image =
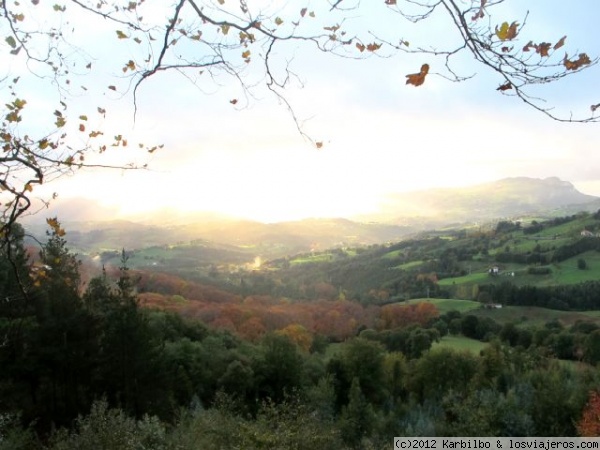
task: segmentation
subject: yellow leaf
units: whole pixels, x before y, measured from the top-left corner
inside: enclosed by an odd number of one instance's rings
[[[81,115],[80,114],[79,119],[83,121],[87,121],[88,119],[89,118],[85,115]]]
[[[47,218],[46,221],[48,225],[52,230],[53,232],[59,236],[63,236],[65,235],[65,231],[60,227],[60,224],[56,217],[52,218]]]
[[[496,25],[495,32],[496,36],[502,41],[511,40],[515,38],[517,34],[517,29],[519,25],[517,22],[513,22],[513,23],[509,25],[508,22],[503,22],[499,30]]]
[[[278,27],[279,25],[283,24],[283,20],[279,17],[277,17],[276,16],[275,23]]]
[[[251,51],[249,50],[247,50],[242,53],[242,57],[245,59],[248,59],[251,53]]]
[[[221,26],[221,30],[224,35],[227,35],[229,31],[230,27],[230,25],[228,24],[224,24],[222,25]]]
[[[136,68],[134,61],[130,60],[129,60],[127,64],[123,67],[122,71],[125,73],[128,70],[134,71]]]
[[[127,39],[130,37],[123,32],[119,30],[116,31],[116,32],[118,39]]]
[[[27,183],[24,187],[25,190],[29,192],[33,191],[31,190],[33,189],[31,184],[29,183]]]
[[[55,124],[57,128],[61,128],[65,126],[66,122],[66,121],[63,116],[58,116],[56,120]]]
[[[16,111],[11,111],[13,112],[8,113],[5,117],[8,122],[20,122],[21,120],[21,118]]]

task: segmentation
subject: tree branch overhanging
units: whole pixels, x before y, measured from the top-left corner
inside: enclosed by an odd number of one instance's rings
[[[459,65],[459,55],[468,55],[475,64],[498,77],[498,85],[490,87],[505,95],[511,95],[554,120],[565,122],[599,122],[600,118],[596,113],[600,106],[594,102],[584,114],[560,114],[542,99],[536,89],[575,75],[596,65],[599,59],[577,51],[579,56],[561,58],[564,38],[554,43],[522,41],[529,16],[518,18],[513,22],[495,16],[499,6],[513,0],[380,0],[348,4],[335,0],[311,10],[307,2],[290,3],[283,7],[255,6],[244,1],[214,0],[176,0],[167,16],[154,14],[150,2],[117,0],[97,2],[89,0],[72,0],[54,6],[36,1],[26,7],[17,3],[0,2],[0,24],[6,44],[3,49],[12,60],[23,60],[36,77],[50,78],[52,87],[58,87],[61,101],[68,103],[75,93],[70,77],[75,73],[95,73],[90,61],[84,61],[85,47],[79,54],[68,40],[81,25],[71,18],[70,7],[97,23],[114,41],[116,52],[115,60],[126,54],[129,60],[117,61],[117,83],[126,76],[130,82],[123,92],[131,90],[135,112],[141,86],[159,73],[178,72],[186,75],[205,70],[216,88],[231,82],[248,98],[257,98],[252,91],[262,88],[273,94],[288,111],[301,136],[316,145],[316,141],[306,134],[285,89],[299,78],[288,53],[299,47],[309,48],[335,56],[363,59],[373,56],[400,57],[410,53],[441,60],[438,71],[428,74],[429,66],[415,78],[422,85],[426,76],[437,75],[457,83],[472,78],[477,70],[469,66],[466,70]],[[65,139],[58,138],[64,130],[62,117],[58,115],[52,154],[44,150],[49,136],[33,137],[17,119],[22,107],[13,105],[6,113],[1,131],[6,153],[0,163],[5,170],[0,182],[5,195],[15,199],[4,211],[6,220],[14,221],[29,207],[28,198],[32,185],[46,181],[49,173],[59,174],[80,167],[99,167],[77,159],[93,149],[89,145],[75,151],[68,148]],[[424,27],[438,19],[444,19],[448,27],[434,45],[409,45],[404,39],[389,35],[411,23]],[[388,29],[367,27],[367,14],[384,14],[394,25]],[[49,13],[59,20],[48,21],[47,28],[32,25],[45,24]],[[10,84],[11,76],[3,76],[2,86]],[[13,100],[17,98],[15,89],[8,87]],[[33,177],[15,179],[25,173],[32,173]],[[108,65],[115,61],[103,61],[97,66]],[[187,77],[196,83],[200,75]],[[37,13],[45,20],[36,20]]]

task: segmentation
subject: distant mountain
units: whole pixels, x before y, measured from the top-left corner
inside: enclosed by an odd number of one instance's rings
[[[438,225],[456,222],[461,223],[502,218],[513,218],[525,215],[539,214],[543,216],[561,215],[583,211],[594,211],[600,208],[600,198],[579,192],[570,182],[554,177],[539,179],[522,177],[504,179],[493,182],[465,188],[450,188],[425,190],[391,195],[386,198],[379,214],[360,216],[360,219],[388,223],[405,224]]]
[[[379,214],[361,216],[352,220],[346,218],[310,219],[268,224],[211,213],[183,213],[166,209],[124,220],[115,220],[117,212],[84,199],[65,200],[52,204],[50,209],[33,217],[25,224],[31,233],[42,237],[46,228],[45,218],[54,215],[58,216],[67,232],[68,243],[78,251],[89,252],[124,248],[135,249],[172,244],[202,241],[203,245],[235,247],[249,254],[273,257],[335,247],[367,245],[400,240],[410,234],[440,227],[506,218],[518,218],[524,216],[548,217],[569,215],[582,211],[597,211],[600,207],[600,197],[582,194],[569,182],[554,178],[538,179],[521,177],[510,178],[466,188],[436,189],[390,195],[386,198]]]
[[[396,241],[418,230],[408,227],[394,225],[357,223],[346,219],[307,219],[302,221],[267,224],[258,222],[237,220],[197,222],[184,225],[160,226],[121,220],[93,222],[64,222],[63,226],[67,232],[67,239],[70,247],[83,252],[95,252],[125,248],[129,250],[172,244],[200,243],[204,246],[222,248],[223,245],[240,249],[252,256],[275,257],[335,247],[352,246],[361,246],[391,241]],[[40,223],[27,225],[29,233],[42,237],[46,227]]]
[[[196,243],[222,250],[224,245],[234,247],[252,256],[277,257],[314,250],[346,246],[361,246],[398,240],[419,230],[411,227],[386,224],[367,224],[344,219],[311,219],[267,224],[214,213],[203,212],[183,213],[169,209],[163,209],[125,219],[115,219],[119,212],[85,199],[73,198],[55,202],[47,209],[22,221],[29,233],[43,240],[47,229],[46,218],[57,216],[66,232],[69,246],[78,252],[91,253],[124,248],[129,250],[176,244]]]

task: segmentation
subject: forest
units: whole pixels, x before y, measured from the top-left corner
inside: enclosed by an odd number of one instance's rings
[[[439,309],[428,301],[382,304],[357,302],[321,286],[312,300],[232,293],[167,274],[149,273],[128,269],[125,251],[119,269],[108,269],[82,283],[81,264],[69,249],[64,230],[56,219],[49,219],[47,237],[38,257],[32,258],[23,241],[24,229],[17,227],[1,258],[0,351],[0,449],[89,449],[295,448],[368,449],[391,448],[394,436],[591,436],[599,434],[600,328],[593,320],[566,325],[556,320],[527,327],[466,312]],[[441,345],[450,337],[484,345],[479,351]]]

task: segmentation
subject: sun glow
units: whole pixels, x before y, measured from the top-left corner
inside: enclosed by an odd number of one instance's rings
[[[152,155],[151,170],[131,171],[110,171],[96,170],[59,180],[50,186],[64,197],[82,196],[116,207],[124,218],[165,208],[186,212],[214,212],[266,222],[294,220],[310,217],[348,217],[378,211],[386,194],[435,187],[465,186],[510,176],[518,165],[520,172],[536,177],[558,176],[564,179],[573,179],[572,174],[542,168],[538,161],[555,161],[557,165],[569,159],[572,149],[559,140],[543,136],[533,127],[511,127],[511,138],[520,143],[519,148],[506,148],[502,140],[488,140],[499,131],[495,116],[484,116],[476,111],[452,118],[418,117],[413,118],[399,112],[364,118],[356,111],[349,110],[324,123],[325,128],[316,133],[333,137],[319,150],[308,144],[296,134],[277,133],[279,123],[274,117],[268,128],[260,124],[243,123],[244,116],[229,128],[245,126],[253,130],[253,136],[243,141],[227,135],[226,128],[214,130],[220,139],[210,138],[197,146],[180,142]],[[465,135],[472,142],[486,142],[486,146],[475,150],[465,143]],[[571,166],[563,164],[563,172]],[[349,128],[360,132],[349,133]]]

